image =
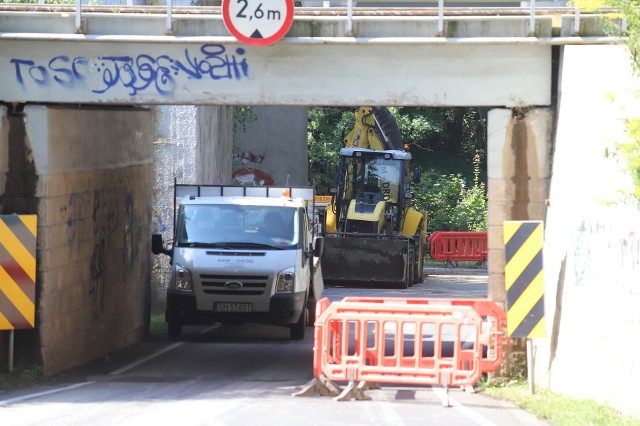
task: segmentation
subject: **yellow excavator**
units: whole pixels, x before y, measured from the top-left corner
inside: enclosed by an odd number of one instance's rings
[[[405,288],[422,280],[423,259],[426,245],[427,212],[420,212],[412,208],[413,195],[410,190],[411,181],[417,182],[420,178],[419,169],[411,169],[411,156],[407,147],[402,144],[402,136],[394,117],[386,107],[360,107],[355,110],[355,123],[349,132],[343,132],[344,146],[341,150],[331,200],[324,213],[324,249],[322,257],[323,278],[326,285],[352,287]]]

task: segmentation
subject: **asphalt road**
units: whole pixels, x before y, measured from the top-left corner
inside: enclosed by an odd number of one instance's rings
[[[313,328],[308,328],[304,341],[290,341],[287,328],[259,325],[186,327],[184,341],[174,342],[163,336],[157,336],[91,364],[64,374],[45,384],[0,393],[0,422],[1,426],[36,425],[250,425],[414,425],[430,423],[449,425],[531,425],[544,424],[522,410],[480,394],[450,388],[448,397],[442,388],[383,385],[381,389],[365,391],[370,401],[336,401],[329,397],[294,397],[313,377]],[[487,275],[473,271],[450,278],[452,272],[432,269],[426,281],[406,291],[328,288],[325,295],[335,301],[347,295],[453,297],[486,297]],[[447,397],[450,407],[443,406]]]

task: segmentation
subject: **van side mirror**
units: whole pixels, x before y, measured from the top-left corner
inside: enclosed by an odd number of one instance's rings
[[[313,255],[316,257],[321,257],[323,252],[324,241],[324,237],[315,237],[313,245]]]
[[[172,257],[172,249],[168,249],[164,246],[163,239],[161,234],[152,234],[151,249],[153,254],[157,255],[158,254],[165,254]]]

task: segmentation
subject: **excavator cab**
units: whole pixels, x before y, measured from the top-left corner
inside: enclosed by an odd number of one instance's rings
[[[340,152],[340,161],[338,167],[338,177],[335,190],[336,197],[332,213],[336,216],[336,232],[359,233],[385,235],[401,232],[405,209],[411,197],[409,190],[410,163],[411,155],[405,151],[386,150],[380,151],[358,148],[343,148]]]

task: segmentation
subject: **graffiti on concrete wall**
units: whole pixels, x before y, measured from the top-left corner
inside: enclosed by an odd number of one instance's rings
[[[640,282],[637,277],[640,276],[640,213],[617,210],[613,215],[603,208],[602,214],[582,218],[574,232],[570,257],[576,286],[620,285],[640,294]]]
[[[27,57],[14,57],[10,61],[13,67],[15,80],[25,91],[32,86],[50,87],[54,86],[65,89],[75,89],[85,87],[91,82],[91,91],[99,95],[115,89],[125,89],[131,97],[143,92],[154,92],[164,96],[171,95],[178,86],[178,79],[193,80],[241,80],[249,76],[249,65],[243,48],[239,47],[231,52],[222,44],[202,44],[196,52],[191,49],[184,49],[183,57],[174,57],[165,54],[155,55],[143,53],[133,56],[106,55],[95,58],[81,56],[57,55],[52,57],[47,61],[41,63]]]
[[[238,164],[240,168],[232,172],[232,179],[234,184],[246,186],[262,186],[273,185],[274,181],[268,172],[254,167],[247,167],[245,165],[260,164],[266,159],[266,154],[256,154],[250,150],[242,151],[234,147],[233,158],[234,163]]]
[[[266,157],[266,154],[256,154],[249,150],[245,151],[241,151],[234,147],[233,157],[233,161],[235,162],[244,164],[251,163],[259,164],[263,162]]]
[[[105,276],[105,249],[106,243],[105,238],[101,238],[94,246],[90,261],[90,274],[89,295],[91,303],[91,312],[95,321],[99,321],[105,311],[105,293],[106,289],[105,284],[106,283]]]
[[[272,177],[268,174],[263,171],[257,169],[249,168],[242,168],[244,169],[235,170],[232,174],[232,179],[234,184],[246,186],[266,186],[273,185],[274,181]]]

